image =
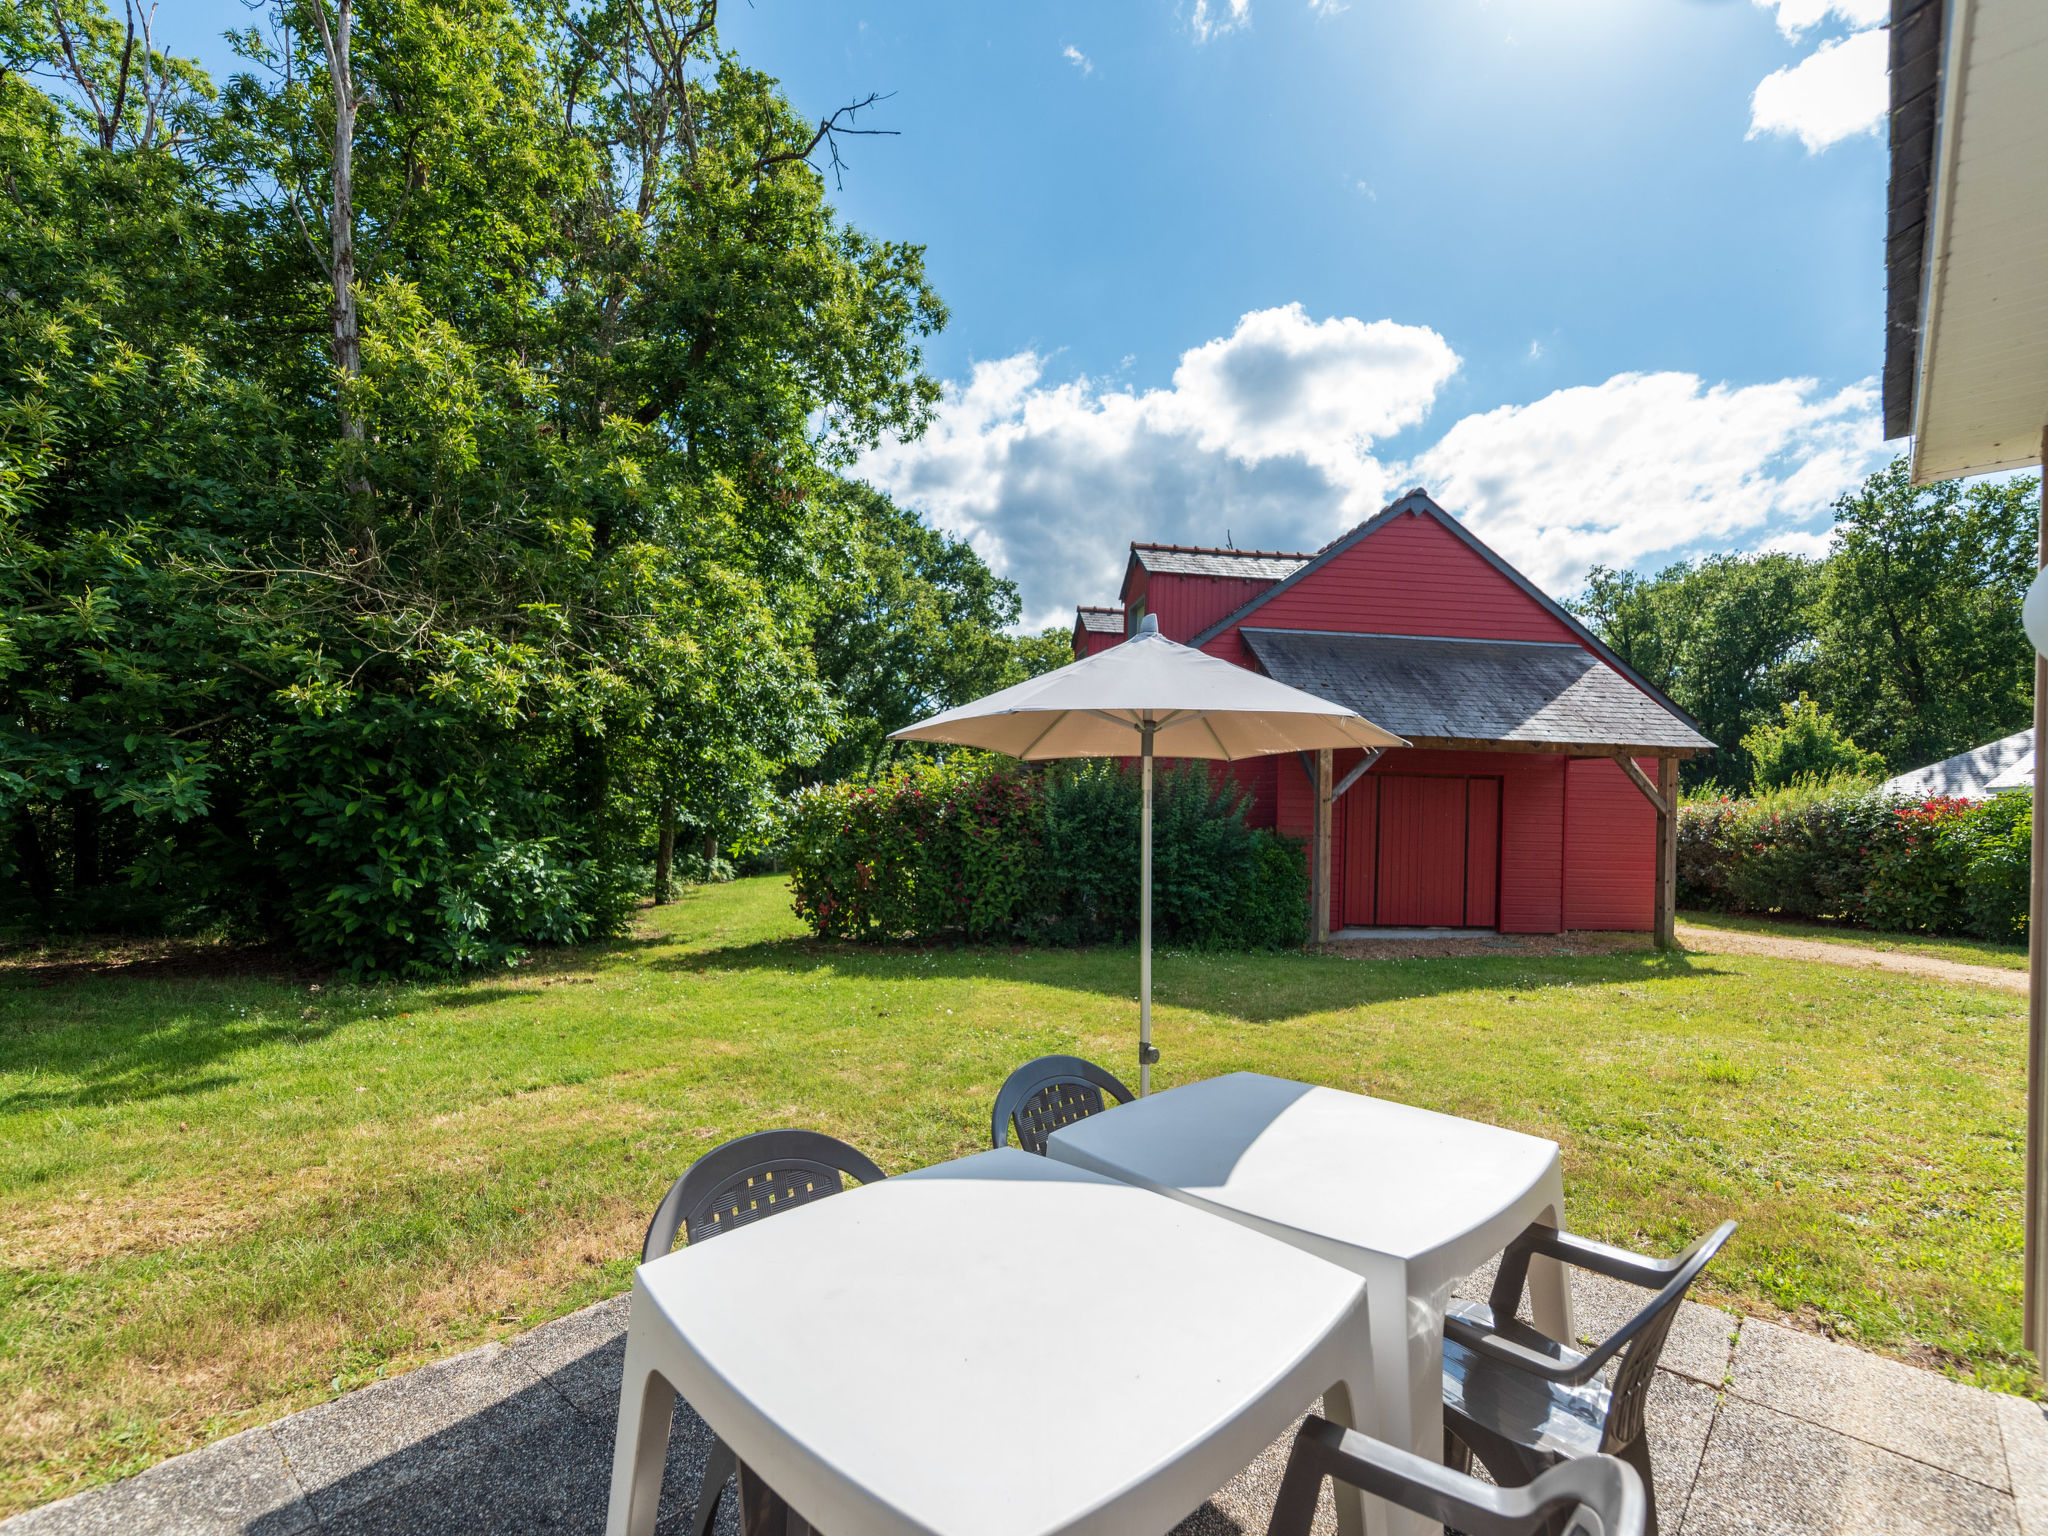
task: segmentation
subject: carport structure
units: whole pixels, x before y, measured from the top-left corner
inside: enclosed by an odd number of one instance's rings
[[[1128,630],[1149,615],[1167,636],[1364,714],[1414,744],[1381,752],[1262,759],[1231,768],[1251,792],[1253,820],[1310,842],[1315,937],[1355,928],[1447,927],[1549,933],[1574,928],[1650,931],[1669,944],[1675,895],[1677,762],[1712,745],[1689,718],[1563,608],[1418,488],[1314,554],[1135,543],[1121,596]],[[1103,645],[1101,610],[1082,610],[1076,624],[1077,655]]]

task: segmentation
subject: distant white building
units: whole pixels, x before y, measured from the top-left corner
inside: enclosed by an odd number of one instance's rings
[[[1924,767],[1896,776],[1880,786],[1882,792],[1918,799],[1945,797],[1980,800],[2007,789],[2032,789],[2035,751],[2031,728]]]

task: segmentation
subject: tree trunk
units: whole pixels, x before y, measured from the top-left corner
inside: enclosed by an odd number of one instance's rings
[[[672,898],[672,881],[675,838],[674,801],[666,797],[662,802],[654,882],[653,902],[657,905],[667,904]]]
[[[351,66],[352,0],[339,0],[336,18],[330,27],[325,0],[315,0],[313,8],[325,50],[335,111],[330,211],[332,304],[332,349],[335,366],[349,380],[360,374],[360,321],[356,302],[352,210],[352,151],[359,101],[355,90]],[[339,412],[343,439],[360,442],[364,429],[343,404]]]
[[[31,898],[45,924],[51,920],[54,896],[54,889],[41,841],[38,835],[31,810],[24,805],[17,813],[14,839],[17,860],[25,878]]]
[[[100,821],[98,799],[88,790],[74,790],[66,796],[71,819],[71,886],[74,896],[99,885],[100,875]]]
[[[715,834],[707,833],[704,840],[704,856],[707,880],[709,878],[711,867],[717,856],[717,842]]]

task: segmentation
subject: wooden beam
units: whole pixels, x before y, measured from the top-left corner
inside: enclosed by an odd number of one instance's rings
[[[1674,758],[1683,759],[1692,757],[1703,749],[1616,743],[1543,742],[1419,736],[1410,734],[1406,737],[1411,747],[1428,750],[1450,750],[1497,753],[1536,753],[1605,758],[1625,751],[1636,757]]]
[[[1615,754],[1614,760],[1630,778],[1655,809],[1660,817],[1668,817],[1671,813],[1671,806],[1668,800],[1642,771],[1637,763],[1626,754]],[[1661,777],[1662,763],[1670,759],[1659,759]]]
[[[1658,789],[1665,806],[1657,819],[1656,881],[1653,914],[1656,945],[1663,950],[1675,946],[1675,915],[1679,793],[1676,759],[1666,757],[1658,761]]]
[[[1341,800],[1344,795],[1373,765],[1383,754],[1385,748],[1377,748],[1368,752],[1336,785],[1331,796],[1333,803]]]
[[[1332,811],[1333,752],[1326,748],[1316,752],[1314,837],[1312,893],[1314,908],[1312,930],[1316,944],[1327,943],[1330,936]]]

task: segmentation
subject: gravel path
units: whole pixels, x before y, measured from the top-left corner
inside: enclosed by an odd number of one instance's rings
[[[1675,932],[1683,948],[1694,952],[1759,955],[1854,968],[1872,968],[1944,981],[1974,983],[2024,993],[2028,984],[2027,972],[1950,961],[1929,956],[1711,928],[1679,923]]]

